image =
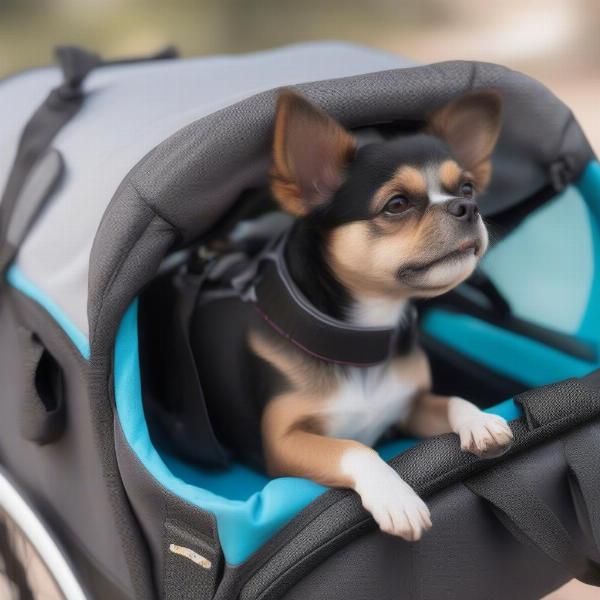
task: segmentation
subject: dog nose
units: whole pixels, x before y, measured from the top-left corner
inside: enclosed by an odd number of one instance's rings
[[[448,202],[446,206],[447,212],[459,220],[467,221],[472,223],[477,217],[479,213],[478,206],[474,200],[466,199],[456,199]]]

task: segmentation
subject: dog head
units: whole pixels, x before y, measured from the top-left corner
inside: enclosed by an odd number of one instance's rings
[[[501,128],[501,98],[495,91],[472,92],[462,96],[430,115],[423,131],[359,147],[354,136],[323,111],[295,92],[284,90],[278,98],[275,124],[271,184],[273,195],[284,210],[307,221],[322,231],[327,261],[336,277],[353,293],[361,296],[430,297],[446,292],[468,277],[487,248],[488,235],[477,205],[477,195],[485,189],[491,174],[491,156]]]

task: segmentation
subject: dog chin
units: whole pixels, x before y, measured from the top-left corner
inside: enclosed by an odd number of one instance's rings
[[[420,297],[424,298],[438,296],[454,288],[471,275],[475,269],[480,257],[473,253],[446,261],[434,264],[430,267],[417,272],[407,273],[405,272],[402,277],[404,284],[412,291],[411,295],[415,297]]]
[[[425,288],[434,289],[442,289],[446,291],[456,286],[470,276],[473,272],[477,265],[478,259],[476,255],[472,254],[452,261],[447,263],[443,263],[432,266],[424,275],[421,285]]]

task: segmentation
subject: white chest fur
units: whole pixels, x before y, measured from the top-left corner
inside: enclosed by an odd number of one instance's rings
[[[377,440],[390,426],[403,420],[409,415],[416,393],[421,386],[415,377],[406,377],[406,373],[393,364],[387,364],[366,368],[349,368],[339,373],[339,384],[334,395],[326,402],[325,414],[327,425],[327,434],[334,437],[352,439],[372,446]]]

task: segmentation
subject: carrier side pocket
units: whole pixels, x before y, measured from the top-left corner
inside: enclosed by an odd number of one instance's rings
[[[21,432],[24,438],[40,445],[50,444],[60,438],[64,430],[66,419],[66,410],[64,398],[64,381],[61,367],[35,334],[21,325],[19,331],[20,344],[23,354],[25,380],[25,390],[20,409],[20,422]]]

